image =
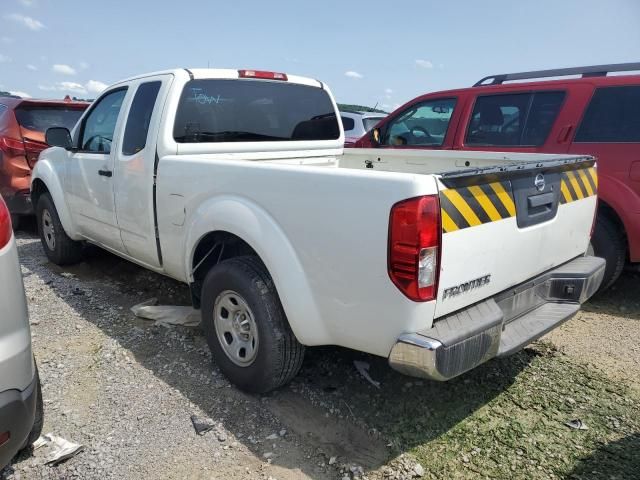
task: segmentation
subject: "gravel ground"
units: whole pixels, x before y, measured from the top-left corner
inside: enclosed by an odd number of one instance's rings
[[[548,335],[548,339],[568,354],[605,372],[610,376],[625,381],[630,381],[636,390],[640,392],[640,308],[640,273],[625,272],[617,283],[608,291],[595,297],[592,301],[583,306],[581,313],[574,319]]]
[[[440,477],[416,462],[415,453],[454,429],[455,425],[507,390],[522,370],[548,369],[542,356],[542,368],[536,365],[531,353],[522,353],[515,361],[503,360],[448,384],[424,382],[398,375],[387,367],[386,360],[339,348],[309,349],[301,374],[288,386],[267,396],[248,396],[232,387],[213,364],[200,328],[157,326],[134,317],[128,308],[153,296],[168,304],[188,304],[187,287],[93,248],[84,263],[63,269],[48,263],[34,232],[21,232],[18,241],[31,318],[34,350],[40,368],[45,406],[45,430],[85,446],[84,451],[56,467],[45,466],[40,452],[22,454],[0,474],[0,479],[206,478],[229,479],[312,479]],[[573,363],[595,362],[604,375],[625,380],[639,377],[639,351],[634,339],[640,338],[640,311],[637,294],[629,296],[621,290],[596,301],[575,319],[550,336]],[[399,399],[431,397],[449,398],[440,411],[445,420],[437,435],[408,439],[397,427],[414,420],[414,405],[397,408]],[[373,377],[383,382],[383,390],[377,390],[361,378],[353,367],[353,359],[369,361]],[[191,415],[212,419],[215,428],[201,437],[196,434],[190,420]],[[621,284],[626,291],[638,292],[639,277],[628,273]],[[508,369],[508,379],[495,382],[487,392],[495,368]],[[486,399],[461,396],[461,391],[474,388],[476,380]],[[432,419],[434,411],[418,413]],[[553,364],[562,371],[565,360]]]

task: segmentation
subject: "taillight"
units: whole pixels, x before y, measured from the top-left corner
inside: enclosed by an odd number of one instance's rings
[[[0,150],[1,150],[12,156],[21,155],[25,155],[25,147],[23,141],[20,139],[16,139],[4,136],[0,136]]]
[[[48,148],[48,144],[32,140],[25,138],[24,143],[25,152],[28,162],[34,162],[38,160],[39,155],[44,149]]]
[[[250,70],[238,70],[239,76],[241,78],[252,78],[263,79],[278,80],[287,81],[288,79],[286,74],[282,73],[266,71]]]
[[[391,208],[389,232],[388,267],[389,275],[394,284],[410,299],[416,301],[428,301],[436,298],[439,269],[441,234],[439,200],[437,194],[409,199],[396,204]]]
[[[1,196],[0,198],[0,249],[4,248],[10,240],[12,236],[12,227],[9,210]]]

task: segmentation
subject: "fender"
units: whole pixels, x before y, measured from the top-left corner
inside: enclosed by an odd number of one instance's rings
[[[46,186],[52,198],[60,220],[64,228],[66,234],[73,240],[84,240],[77,233],[76,227],[70,214],[70,210],[66,201],[62,184],[62,177],[64,173],[65,158],[60,158],[52,161],[51,159],[45,157],[45,154],[56,156],[57,147],[44,151],[34,168],[31,178],[31,189],[33,192],[33,183],[37,179],[43,182]]]
[[[249,244],[258,254],[270,273],[278,291],[279,297],[292,329],[299,341],[305,345],[327,344],[331,341],[317,307],[312,292],[297,254],[284,232],[272,216],[256,204],[243,197],[223,195],[209,199],[200,205],[191,215],[192,222],[185,239],[186,257],[184,263],[189,280],[193,282],[192,263],[196,245],[202,237],[211,231],[226,231],[239,237]]]

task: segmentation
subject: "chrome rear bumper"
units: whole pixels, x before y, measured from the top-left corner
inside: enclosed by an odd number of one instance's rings
[[[392,368],[408,375],[444,381],[459,375],[497,356],[506,356],[516,352],[572,317],[579,311],[580,305],[592,296],[601,284],[604,273],[605,261],[597,257],[580,257],[524,283],[496,295],[473,306],[436,320],[432,328],[420,332],[404,334],[399,337],[389,356],[389,362]]]

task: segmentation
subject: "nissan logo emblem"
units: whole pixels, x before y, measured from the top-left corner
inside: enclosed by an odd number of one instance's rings
[[[538,174],[535,178],[534,185],[538,191],[542,191],[545,189],[546,183],[543,175],[542,174]]]

